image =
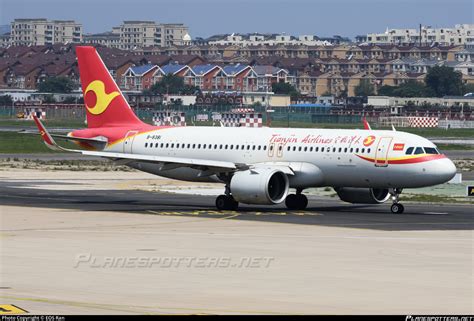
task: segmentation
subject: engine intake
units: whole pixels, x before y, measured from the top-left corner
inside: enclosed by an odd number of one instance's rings
[[[280,203],[285,200],[289,189],[289,181],[287,175],[280,170],[272,168],[257,168],[234,173],[230,183],[230,187],[232,195],[236,201],[249,204],[265,204],[267,205]]]
[[[358,204],[378,204],[386,202],[390,197],[388,189],[359,188],[347,187],[343,187],[339,188],[334,188],[341,200],[346,202]]]

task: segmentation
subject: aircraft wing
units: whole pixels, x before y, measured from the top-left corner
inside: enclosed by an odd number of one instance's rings
[[[102,157],[117,161],[122,164],[126,164],[138,161],[143,162],[155,163],[164,170],[182,167],[189,167],[203,170],[203,175],[211,175],[220,172],[228,172],[238,170],[248,169],[249,167],[245,164],[238,164],[231,162],[178,157],[160,156],[110,152],[96,151],[78,150],[65,148],[60,146],[55,142],[53,137],[47,130],[39,119],[34,116],[34,120],[45,143],[48,148],[55,150],[80,153],[84,155]]]

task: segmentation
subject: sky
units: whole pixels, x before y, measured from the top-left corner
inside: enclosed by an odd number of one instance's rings
[[[85,33],[95,33],[109,31],[114,26],[120,25],[123,20],[152,20],[165,23],[183,23],[188,26],[192,37],[207,37],[214,34],[260,32],[283,33],[295,35],[310,34],[321,36],[341,35],[350,37],[371,32],[384,32],[387,28],[418,28],[419,23],[436,27],[451,27],[460,23],[474,23],[474,0],[306,0],[126,0],[0,0],[0,25],[8,24],[15,18],[72,19],[82,23]]]

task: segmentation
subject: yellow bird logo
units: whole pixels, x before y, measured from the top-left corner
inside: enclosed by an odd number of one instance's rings
[[[114,98],[120,95],[118,91],[114,91],[108,94],[105,91],[105,86],[103,82],[99,80],[95,80],[90,83],[87,87],[84,94],[85,97],[89,91],[93,91],[96,97],[96,102],[94,106],[89,106],[86,100],[86,106],[88,110],[91,114],[98,115],[104,112]]]
[[[371,145],[372,145],[375,140],[375,136],[368,136],[368,138],[367,136],[363,142],[363,145],[367,147]]]

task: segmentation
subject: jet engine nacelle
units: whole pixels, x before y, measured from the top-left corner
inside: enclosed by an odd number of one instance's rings
[[[230,186],[231,192],[234,199],[239,202],[250,204],[264,204],[268,205],[280,203],[285,200],[289,190],[289,181],[287,175],[278,169],[272,168],[256,168],[244,171],[236,172],[231,179]]]
[[[390,195],[388,189],[361,188],[346,187],[334,188],[341,200],[347,202],[351,203],[366,204],[378,204],[383,203],[389,199]]]

